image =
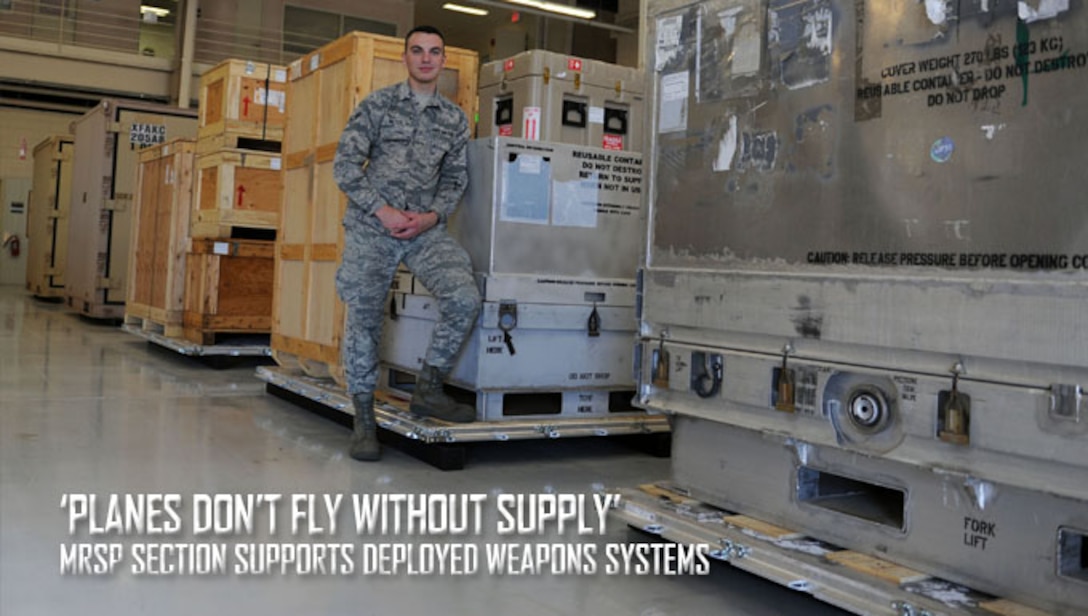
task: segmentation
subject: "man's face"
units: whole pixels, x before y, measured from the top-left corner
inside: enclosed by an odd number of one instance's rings
[[[413,85],[427,85],[435,83],[445,63],[444,45],[439,35],[418,32],[411,35],[407,42],[407,48],[403,55],[404,61],[409,73],[409,78]]]

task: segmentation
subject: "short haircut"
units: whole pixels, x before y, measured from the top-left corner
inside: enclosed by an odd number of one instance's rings
[[[404,39],[405,41],[405,51],[408,51],[408,41],[413,34],[418,33],[437,35],[441,40],[444,48],[445,44],[445,40],[443,35],[440,30],[433,26],[427,25],[420,25],[411,29],[406,35]]]

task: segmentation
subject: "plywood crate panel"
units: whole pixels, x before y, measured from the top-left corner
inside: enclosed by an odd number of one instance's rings
[[[274,259],[274,242],[270,240],[218,240],[193,238],[186,262],[186,284],[183,321],[185,338],[199,344],[215,344],[216,334],[233,333],[266,334],[270,332]]]
[[[286,115],[286,67],[237,59],[228,59],[204,73],[200,79],[199,123],[200,153],[232,145],[224,136],[230,136],[278,142],[282,141],[284,123]]]
[[[130,259],[129,282],[125,308],[125,321],[171,337],[181,337],[185,280],[186,254],[188,250],[190,216],[192,212],[195,139],[178,139],[144,150],[140,155],[136,197],[133,209],[134,232]]]
[[[287,355],[324,364],[334,370],[339,366],[344,309],[335,291],[334,278],[343,242],[341,222],[347,202],[333,179],[333,161],[339,138],[353,109],[371,92],[408,78],[402,59],[403,39],[354,32],[291,63],[287,90],[288,110],[284,136],[284,185],[280,227],[277,238],[275,294],[271,346],[277,358]],[[439,79],[439,92],[461,107],[472,125],[475,116],[478,57],[473,51],[447,47],[446,67]]]
[[[195,138],[197,131],[197,111],[122,99],[105,99],[73,123],[75,143],[67,261],[65,275],[67,304],[89,318],[120,319],[124,313],[133,221],[132,214],[139,155],[142,149],[180,137]]]
[[[229,238],[234,227],[277,230],[279,223],[283,186],[281,155],[248,150],[226,149],[202,155],[197,158],[196,199],[192,221],[192,238]]]
[[[27,228],[27,270],[26,289],[34,295],[43,298],[59,298],[64,296],[64,273],[66,261],[74,143],[72,135],[60,135],[47,138],[33,149],[33,184],[28,211]]]

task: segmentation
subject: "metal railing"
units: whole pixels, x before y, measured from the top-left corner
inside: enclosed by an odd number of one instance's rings
[[[54,43],[61,47],[72,46],[111,50],[135,54],[141,54],[141,39],[162,38],[165,33],[173,46],[173,25],[142,21],[140,16],[114,10],[93,10],[77,7],[72,0],[58,0],[48,3],[42,2],[35,6],[28,2],[14,2],[10,10],[0,10],[0,36],[28,39]]]
[[[78,54],[78,48],[92,48],[160,58],[173,59],[179,54],[182,15],[151,21],[142,18],[138,13],[82,8],[73,0],[54,0],[48,3],[13,2],[11,10],[0,9],[0,36],[33,40],[57,44],[57,51]],[[216,64],[225,59],[238,58],[275,64],[288,64],[307,50],[320,47],[331,39],[305,33],[253,27],[244,24],[198,17],[195,38],[194,62],[202,64]]]

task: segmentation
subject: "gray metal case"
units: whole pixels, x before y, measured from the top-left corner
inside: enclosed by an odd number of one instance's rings
[[[1086,183],[1076,172],[1088,163],[1088,15],[1082,5],[991,3],[772,2],[711,0],[696,2],[650,1],[649,66],[653,72],[649,225],[641,274],[639,393],[646,408],[682,414],[673,448],[675,478],[701,498],[990,592],[1065,614],[1088,606],[1088,395],[1088,209],[1083,207]],[[878,510],[894,524],[875,523],[869,510]]]
[[[615,150],[643,151],[644,77],[640,70],[592,60],[585,60],[543,50],[530,50],[504,60],[491,62],[481,66],[479,83],[480,115],[478,137],[512,137],[598,147]]]
[[[643,218],[641,209],[642,155],[560,143],[493,138],[473,140],[469,147],[470,186],[456,214],[450,219],[450,233],[469,253],[484,299],[480,320],[467,341],[449,380],[476,395],[480,420],[504,420],[524,416],[526,412],[508,413],[510,395],[549,394],[558,402],[550,407],[558,418],[646,415],[629,404],[634,392],[633,362],[635,277]],[[398,272],[381,346],[383,388],[396,389],[391,370],[413,373],[420,369],[438,313],[432,297],[408,272]]]

